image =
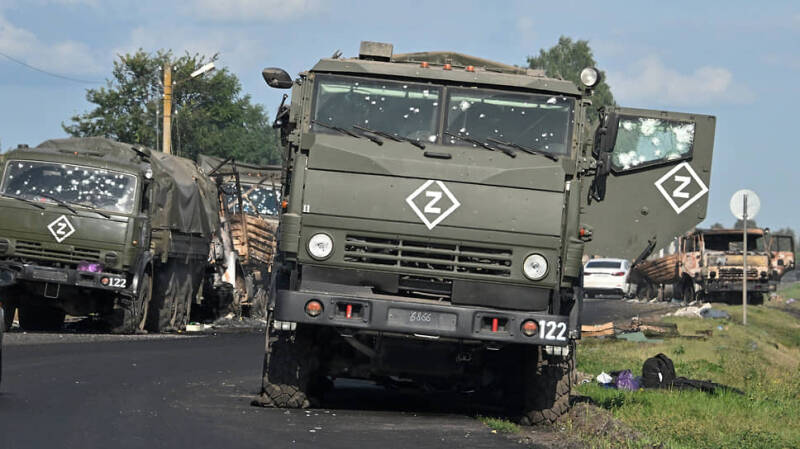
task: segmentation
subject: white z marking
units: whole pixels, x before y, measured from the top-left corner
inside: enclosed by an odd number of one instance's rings
[[[674,178],[675,181],[681,183],[681,184],[672,191],[672,196],[676,198],[689,198],[690,196],[688,192],[683,191],[684,188],[689,185],[691,181],[691,177],[687,176],[682,176],[676,175]]]
[[[56,232],[59,236],[66,234],[66,224],[62,222],[59,222],[57,228],[58,228]]]
[[[443,193],[439,191],[426,191],[425,193],[427,197],[432,198],[432,200],[428,202],[424,209],[424,213],[439,214],[441,213],[441,208],[433,206],[442,198]]]

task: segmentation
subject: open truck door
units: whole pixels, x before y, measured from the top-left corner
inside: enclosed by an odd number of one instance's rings
[[[598,165],[587,193],[584,197],[582,223],[594,232],[586,250],[586,254],[632,259],[643,258],[653,250],[667,246],[673,239],[694,227],[706,217],[716,117],[704,115],[625,108],[610,108],[603,113],[596,132],[593,153]]]

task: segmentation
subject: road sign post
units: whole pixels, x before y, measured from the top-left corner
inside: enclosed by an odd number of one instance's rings
[[[747,326],[747,280],[748,276],[747,259],[748,246],[747,233],[748,219],[755,217],[760,207],[760,201],[757,194],[753,191],[744,189],[736,192],[731,198],[730,205],[731,210],[734,216],[743,221],[743,246],[742,251],[743,255],[742,278],[742,294],[743,316],[743,324]]]

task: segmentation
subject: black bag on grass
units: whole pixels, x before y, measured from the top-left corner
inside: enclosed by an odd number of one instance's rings
[[[643,365],[642,372],[642,386],[645,388],[667,388],[671,386],[676,378],[675,369],[672,360],[663,353],[659,354],[646,360]]]

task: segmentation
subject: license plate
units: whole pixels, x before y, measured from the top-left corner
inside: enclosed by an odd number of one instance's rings
[[[457,316],[451,313],[434,312],[406,309],[390,308],[388,314],[388,324],[425,329],[432,329],[450,331],[456,330]]]
[[[123,289],[127,287],[127,280],[123,277],[118,277],[106,276],[100,279],[101,284],[107,287],[115,288],[119,288]]]

